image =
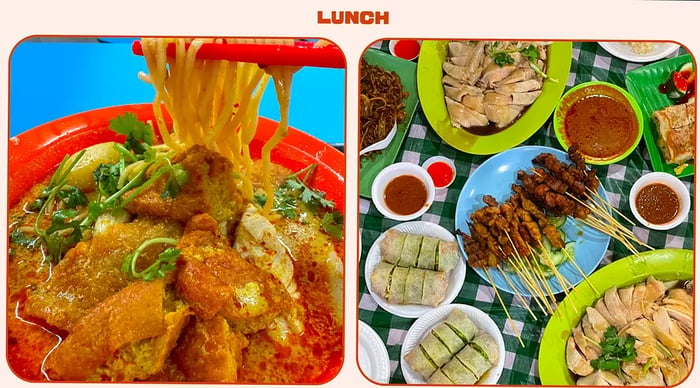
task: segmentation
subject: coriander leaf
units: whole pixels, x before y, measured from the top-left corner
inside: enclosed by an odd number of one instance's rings
[[[39,237],[29,237],[19,229],[21,228],[15,228],[10,234],[10,241],[19,245],[29,248],[34,248],[39,240]]]
[[[161,194],[161,198],[165,199],[170,198],[175,198],[179,193],[182,188],[187,181],[189,176],[187,172],[181,163],[171,166],[169,176],[164,189]]]
[[[534,45],[530,45],[527,47],[520,51],[529,61],[533,62],[539,59],[539,52],[536,46]]]
[[[141,155],[145,154],[150,147],[149,147],[135,138],[132,134],[129,134],[124,144],[125,148],[132,151],[136,155]]]
[[[136,140],[143,142],[149,145],[153,145],[154,133],[152,128],[149,124],[139,121],[135,114],[128,112],[109,121],[109,125],[110,129],[117,133],[129,136]]]
[[[58,191],[56,196],[61,199],[66,207],[71,209],[75,208],[80,205],[86,205],[88,202],[87,197],[83,194],[81,190],[73,186],[68,186],[70,187],[65,187]]]
[[[514,58],[509,54],[505,52],[496,52],[493,56],[494,63],[501,67],[506,65],[510,65],[514,63]]]
[[[105,196],[111,196],[119,190],[118,185],[121,174],[123,171],[123,162],[111,165],[102,163],[98,166],[93,173],[93,177],[95,181],[98,191]]]
[[[180,249],[169,247],[160,253],[156,261],[141,272],[136,271],[136,265],[139,257],[143,250],[152,245],[157,244],[161,244],[176,245],[178,240],[170,238],[154,238],[144,242],[133,252],[125,256],[121,266],[121,271],[127,273],[133,278],[141,278],[145,281],[150,281],[165,277],[166,273],[175,269],[175,262],[181,253]]]
[[[264,207],[267,201],[267,197],[266,194],[262,193],[255,193],[253,198],[256,203],[257,204],[261,207]]]
[[[330,212],[325,213],[321,221],[321,224],[323,228],[328,234],[337,239],[343,239],[343,226],[344,218],[342,214],[337,211]]]

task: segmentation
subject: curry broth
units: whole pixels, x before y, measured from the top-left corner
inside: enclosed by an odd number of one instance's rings
[[[310,212],[304,212],[301,221],[278,218],[273,223],[294,262],[294,277],[300,294],[299,303],[303,308],[305,315],[303,332],[299,334],[289,333],[284,344],[275,341],[264,330],[247,335],[249,344],[243,351],[243,359],[238,371],[238,382],[249,383],[318,383],[323,382],[335,375],[342,364],[342,262],[343,242],[333,239],[320,231],[320,220]],[[25,304],[28,294],[51,276],[53,265],[44,259],[39,249],[32,249],[10,242],[10,253],[8,263],[8,302],[7,306],[8,336],[8,362],[12,370],[21,378],[31,381],[45,381],[49,380],[42,367],[46,357],[67,334],[25,313]],[[33,226],[34,215],[24,210],[26,204],[34,200],[48,182],[48,178],[35,186],[9,211],[10,231],[19,226]],[[169,358],[160,372],[150,377],[148,381],[181,381],[185,378]],[[277,184],[293,172],[273,163],[271,174]]]

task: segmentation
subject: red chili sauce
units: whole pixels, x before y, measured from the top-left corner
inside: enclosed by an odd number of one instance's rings
[[[434,183],[437,188],[443,188],[449,185],[452,181],[455,173],[452,167],[448,163],[440,161],[429,164],[426,170],[431,177]]]
[[[418,56],[420,50],[420,46],[417,40],[397,40],[394,46],[394,54],[398,57],[410,60]]]
[[[564,117],[564,134],[569,145],[577,145],[581,153],[590,158],[606,160],[620,155],[634,145],[639,131],[639,127],[634,110],[624,98],[624,96],[601,90],[602,93],[586,95],[571,104]]]
[[[674,219],[680,210],[680,200],[678,194],[671,188],[665,184],[657,183],[653,183],[642,188],[637,195],[635,199],[635,204],[641,217],[653,224],[664,224]]]
[[[428,196],[428,192],[424,183],[417,177],[410,175],[401,175],[391,180],[387,185],[384,192],[384,200],[390,211],[400,215],[409,215],[414,213],[421,209],[426,203]]]

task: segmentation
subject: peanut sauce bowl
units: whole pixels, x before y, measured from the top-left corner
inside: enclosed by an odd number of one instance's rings
[[[425,169],[416,164],[408,162],[398,162],[390,165],[381,170],[372,183],[371,193],[372,201],[379,212],[386,217],[398,221],[407,221],[422,216],[430,207],[434,200],[436,190],[432,178]]]
[[[640,107],[634,98],[624,89],[611,83],[599,81],[592,81],[579,84],[573,87],[564,94],[556,108],[553,117],[553,125],[555,134],[562,147],[566,150],[575,145],[584,157],[587,163],[597,165],[605,165],[617,162],[627,157],[636,149],[643,135],[644,121]]]
[[[641,176],[632,186],[629,197],[631,211],[639,223],[648,228],[656,230],[668,230],[676,227],[687,219],[690,210],[691,202],[689,191],[685,184],[679,179],[671,174],[663,172],[653,172]]]

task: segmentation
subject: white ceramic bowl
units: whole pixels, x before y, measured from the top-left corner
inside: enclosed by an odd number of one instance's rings
[[[644,175],[637,180],[631,188],[629,198],[631,210],[637,220],[646,227],[657,230],[668,230],[677,226],[686,219],[690,211],[691,201],[689,191],[682,181],[673,175],[663,172],[653,172]],[[680,204],[680,208],[674,219],[664,224],[653,224],[641,217],[636,206],[636,199],[639,192],[642,188],[653,183],[658,183],[665,184],[675,191],[679,198]]]
[[[435,195],[435,187],[432,179],[425,169],[416,164],[407,162],[398,162],[390,165],[381,170],[372,183],[371,194],[372,200],[375,206],[381,214],[390,219],[401,221],[406,221],[414,219],[424,214],[433,203]],[[414,213],[406,215],[397,214],[389,209],[386,204],[384,197],[384,192],[386,187],[393,179],[403,175],[411,175],[421,180],[427,189],[427,196],[426,203],[419,210]]]
[[[454,181],[456,177],[456,167],[453,160],[443,156],[434,156],[429,158],[423,162],[422,167],[427,171],[429,166],[434,163],[439,162],[443,162],[447,164],[451,167],[452,171],[452,178],[446,185],[440,186],[436,185],[436,189],[443,189],[449,187]]]

